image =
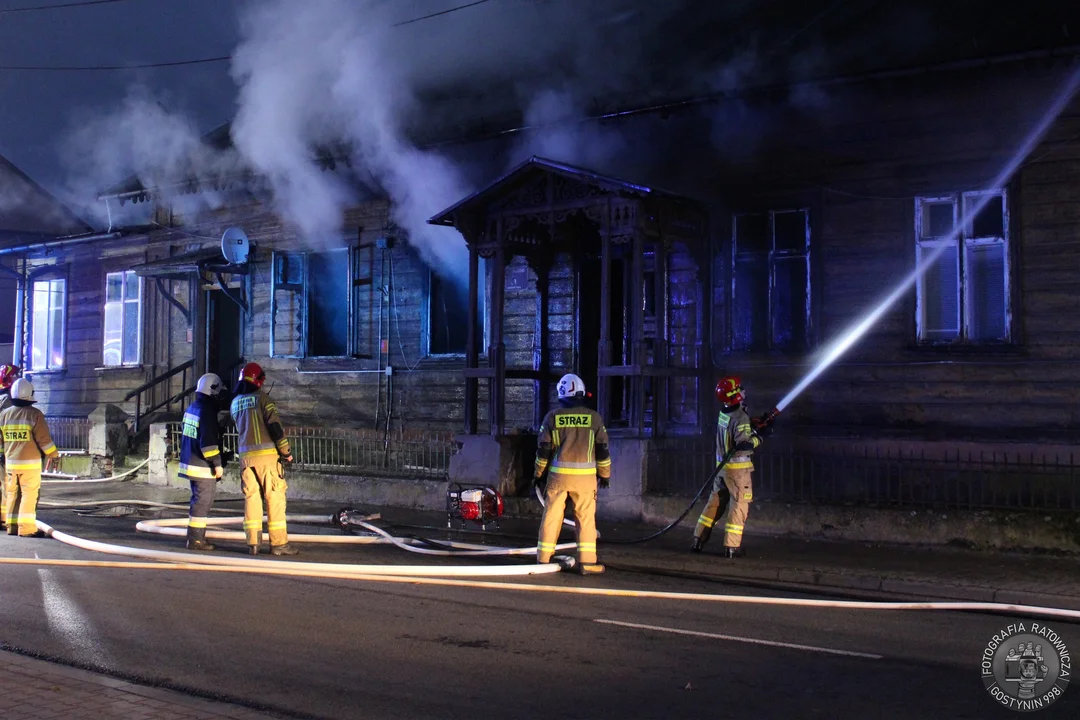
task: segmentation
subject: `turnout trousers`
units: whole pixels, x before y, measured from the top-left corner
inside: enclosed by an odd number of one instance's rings
[[[6,466],[0,466],[0,470],[3,470],[3,473],[0,477],[0,529],[6,528],[8,510],[7,509],[8,502],[7,497],[7,479]]]
[[[264,503],[271,546],[281,546],[288,542],[286,522],[286,494],[287,486],[279,468],[279,463],[276,457],[265,458],[256,457],[249,460],[242,460],[241,486],[245,501],[244,529],[248,545],[259,545],[261,540]]]
[[[703,544],[708,541],[714,526],[722,524],[724,531],[724,547],[737,548],[741,546],[743,532],[752,498],[752,470],[748,468],[724,469],[722,480],[723,486],[718,482],[698,520],[694,534]],[[725,499],[727,504],[722,517],[716,518]]]
[[[597,489],[596,475],[574,475],[552,472],[549,476],[545,492],[545,507],[541,522],[538,546],[537,562],[548,563],[554,553],[562,527],[567,499],[571,501],[574,513],[578,561],[582,564],[595,564],[597,560],[597,534],[595,520]]]
[[[217,480],[213,478],[206,479],[202,478],[188,478],[192,494],[189,511],[188,532],[189,537],[200,541],[204,539],[207,526],[207,519],[216,495]]]
[[[36,511],[41,483],[41,470],[24,470],[12,471],[8,470],[5,480],[7,509],[6,508],[7,534],[12,535],[29,536],[37,532],[36,519]]]

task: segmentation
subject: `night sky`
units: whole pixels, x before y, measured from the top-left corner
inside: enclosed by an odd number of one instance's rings
[[[28,8],[62,4],[73,0],[0,0],[0,104],[5,110],[0,116],[0,152],[45,187],[57,192],[68,179],[61,148],[72,127],[90,115],[118,105],[131,86],[140,83],[153,87],[158,96],[168,98],[169,111],[182,111],[205,131],[230,119],[234,109],[235,85],[229,75],[229,62],[154,69],[107,71],[62,71],[12,70],[13,66],[108,66],[156,63],[228,55],[238,42],[237,10],[251,0],[126,0],[103,4],[40,10],[35,12],[10,12],[10,8]]]

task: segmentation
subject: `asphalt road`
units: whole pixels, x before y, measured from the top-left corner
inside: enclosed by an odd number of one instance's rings
[[[993,634],[1019,618],[965,613],[914,613],[793,608],[517,592],[497,590],[172,571],[2,565],[0,569],[0,641],[4,646],[129,678],[307,718],[830,718],[1009,718],[1017,714],[994,705],[978,674],[981,653]],[[701,582],[611,572],[599,578],[563,574],[527,581],[542,584],[777,596],[781,593]],[[132,520],[65,517],[54,525],[72,534],[175,550],[180,541],[134,534]],[[416,558],[393,548],[308,546],[296,560],[336,562],[417,562]],[[0,538],[0,557],[109,559],[50,540]],[[1080,687],[1070,687],[1061,700],[1034,718],[1080,718]],[[1080,648],[1080,625],[1049,621],[1071,647]]]

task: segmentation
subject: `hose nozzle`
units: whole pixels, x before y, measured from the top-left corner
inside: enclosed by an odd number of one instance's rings
[[[774,408],[772,410],[768,411],[759,417],[755,417],[751,419],[751,424],[756,431],[760,431],[769,427],[781,413],[780,409]]]

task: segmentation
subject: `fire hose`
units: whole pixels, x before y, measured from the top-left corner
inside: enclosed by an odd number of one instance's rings
[[[639,544],[655,539],[665,534],[680,524],[701,499],[706,490],[712,486],[721,471],[736,453],[736,447],[731,447],[720,460],[684,511],[673,521],[659,530],[647,536],[631,539],[604,539],[598,534],[598,543],[613,544]],[[774,408],[760,417],[751,419],[756,432],[772,424],[780,413],[779,409]],[[547,506],[537,486],[536,495],[543,507]],[[564,519],[564,523],[576,528],[576,524],[568,519]]]

